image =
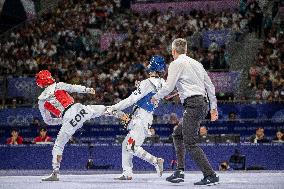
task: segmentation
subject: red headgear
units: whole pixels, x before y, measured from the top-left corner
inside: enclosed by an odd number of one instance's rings
[[[39,87],[44,88],[54,83],[55,81],[51,74],[48,70],[44,70],[40,71],[39,73],[37,73],[35,77],[36,77],[36,83]]]

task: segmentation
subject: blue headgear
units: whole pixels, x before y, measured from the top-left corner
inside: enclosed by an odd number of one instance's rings
[[[164,58],[162,56],[154,55],[156,56],[152,56],[150,60],[149,65],[147,67],[147,71],[150,72],[161,72],[165,71],[165,67],[166,67]]]

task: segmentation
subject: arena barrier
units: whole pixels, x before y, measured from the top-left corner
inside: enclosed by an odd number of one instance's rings
[[[257,122],[258,120],[269,119],[274,123],[284,122],[284,107],[282,102],[277,104],[218,104],[219,120],[224,121],[228,120],[228,116],[230,112],[234,112],[237,119],[257,119],[252,122]],[[17,108],[15,109],[12,108],[8,109],[0,109],[0,126],[23,126],[28,125],[36,118],[42,120],[39,110],[35,108]],[[168,123],[170,114],[172,113],[176,113],[178,117],[182,117],[183,113],[183,109],[182,105],[177,104],[177,105],[169,103],[170,104],[164,104],[160,103],[162,104],[156,109],[154,113],[157,117],[157,124],[163,124]],[[108,117],[103,117],[97,118],[90,122],[94,124],[106,125],[119,123],[115,118],[107,116]],[[128,108],[125,112],[132,112],[132,108]]]
[[[283,161],[284,157],[284,144],[221,144],[217,145],[211,144],[200,145],[207,155],[210,162],[215,170],[217,170],[220,163],[225,160],[229,160],[237,148],[241,154],[246,156],[246,167],[256,169],[279,170],[284,170],[284,165]],[[86,145],[72,145],[66,146],[63,156],[62,169],[67,170],[86,170],[87,161],[91,158],[93,160],[95,169],[121,170],[121,145],[100,144],[96,144],[92,146]],[[52,145],[26,145],[12,146],[2,145],[0,148],[0,169],[51,169],[51,156]],[[171,162],[175,159],[175,155],[173,147],[171,144],[158,144],[154,145],[144,145],[145,149],[154,155],[161,157],[165,159],[165,170],[172,170]],[[154,170],[154,167],[137,158],[134,158],[134,170],[141,171],[147,171]],[[186,160],[186,170],[199,170],[187,155]]]

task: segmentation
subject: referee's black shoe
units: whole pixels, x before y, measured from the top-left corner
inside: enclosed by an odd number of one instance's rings
[[[214,175],[211,175],[203,178],[201,181],[194,183],[194,185],[205,185],[209,186],[219,184],[219,175],[218,177],[215,173]]]
[[[173,183],[177,183],[184,182],[184,171],[180,170],[176,170],[173,174],[166,178],[166,181]]]

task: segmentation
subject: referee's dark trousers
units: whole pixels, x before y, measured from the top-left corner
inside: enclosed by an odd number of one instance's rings
[[[203,173],[205,177],[211,175],[215,174],[206,156],[203,151],[197,144],[198,132],[200,127],[200,123],[206,116],[208,112],[208,104],[203,96],[199,95],[201,96],[194,96],[186,98],[183,105],[184,105],[184,110],[183,119],[182,130],[184,146],[186,150],[187,151],[188,151],[191,157],[196,163],[197,165]]]

